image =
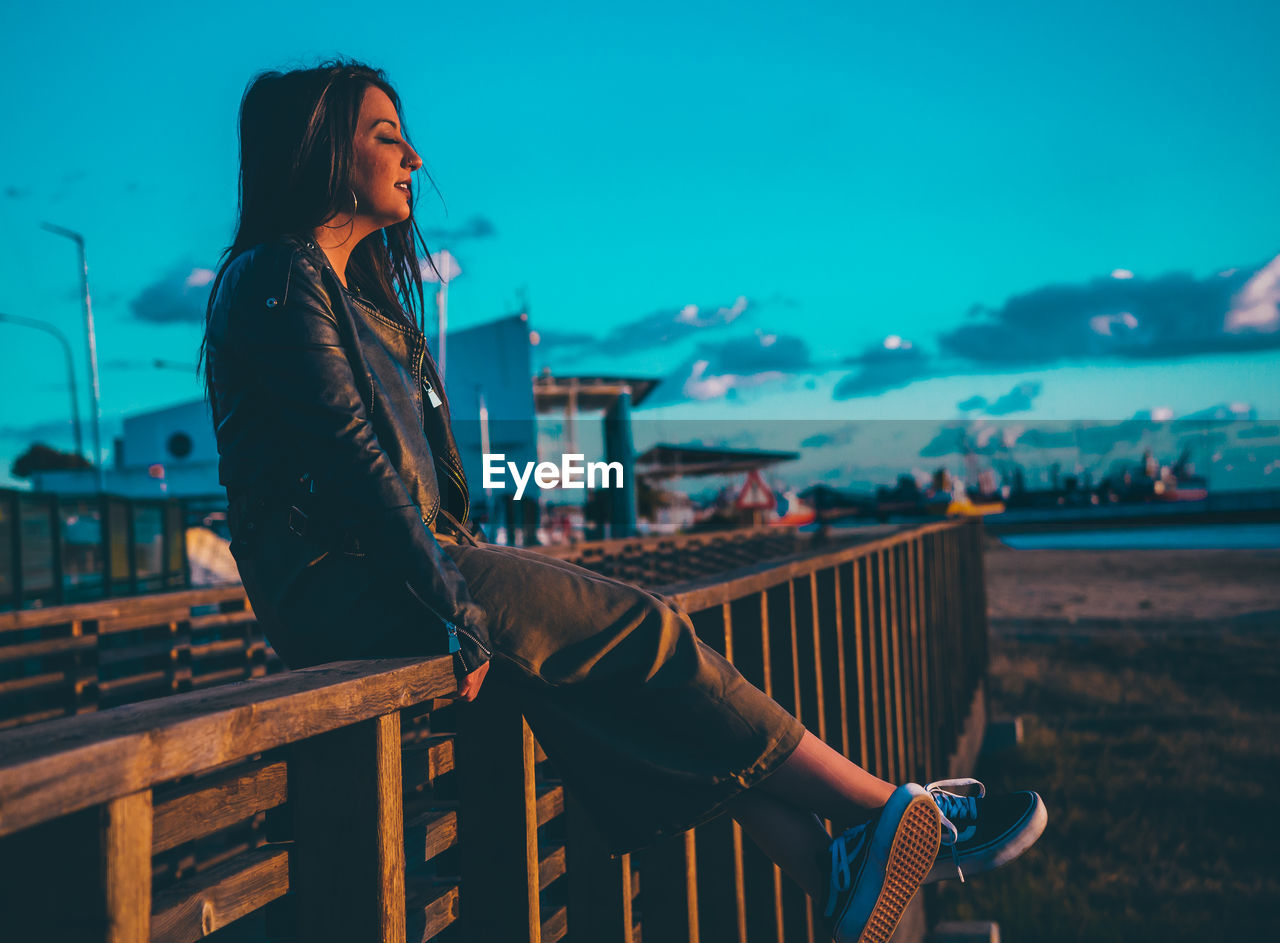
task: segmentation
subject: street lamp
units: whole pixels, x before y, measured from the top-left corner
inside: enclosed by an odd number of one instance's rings
[[[104,472],[102,464],[102,456],[100,426],[101,412],[100,403],[100,392],[96,345],[96,336],[89,289],[87,261],[84,238],[81,234],[45,221],[41,226],[48,231],[68,238],[75,242],[78,248],[81,265],[81,273],[88,345],[91,384],[93,441],[94,451],[92,464],[95,469],[98,491],[104,491]]]
[[[63,333],[51,325],[39,320],[0,313],[0,322],[6,322],[37,329],[53,335],[61,344],[65,356],[71,400],[72,418],[75,440],[75,451],[77,456],[83,456],[82,431],[78,405],[78,395],[74,373],[73,357],[69,341]]]
[[[447,249],[442,249],[430,255],[430,262],[424,260],[420,267],[423,279],[430,282],[440,282],[440,287],[436,294],[438,317],[438,346],[436,359],[441,380],[445,381],[446,365],[446,343],[448,288],[449,282],[462,273],[457,261]]]

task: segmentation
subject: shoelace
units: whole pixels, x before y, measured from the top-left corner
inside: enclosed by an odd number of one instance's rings
[[[831,848],[832,864],[828,899],[824,916],[829,918],[833,915],[839,896],[850,888],[852,881],[851,864],[856,858],[866,841],[869,823],[851,827],[832,841]]]
[[[979,780],[968,778],[960,778],[937,781],[924,786],[927,793],[939,807],[942,817],[941,821],[944,831],[942,843],[950,848],[954,864],[961,883],[965,881],[960,865],[956,846],[958,842],[958,831],[953,820],[977,820],[977,799],[985,796],[985,787]],[[950,789],[977,786],[979,791],[976,796],[957,794]]]

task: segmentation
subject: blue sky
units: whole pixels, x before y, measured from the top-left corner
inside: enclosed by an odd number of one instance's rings
[[[8,146],[0,150],[0,312],[46,320],[72,335],[85,374],[74,246],[39,229],[42,219],[82,231],[88,239],[107,436],[123,415],[197,396],[194,374],[150,366],[155,359],[193,364],[204,297],[192,273],[215,265],[234,225],[238,99],[253,73],[342,53],[385,68],[403,96],[408,127],[445,197],[420,196],[418,221],[459,258],[465,273],[450,289],[451,324],[478,324],[528,304],[541,362],[558,371],[631,372],[665,378],[659,416],[738,419],[777,414],[837,420],[1018,418],[1027,422],[1189,414],[1235,404],[1233,416],[1280,417],[1278,220],[1280,131],[1274,117],[1280,6],[1273,3],[1077,3],[1054,9],[1010,3],[822,4],[433,4],[379,8],[313,1],[299,5],[24,4],[8,12],[0,72],[11,95]],[[63,369],[51,339],[0,323],[0,475],[33,437],[70,447]]]

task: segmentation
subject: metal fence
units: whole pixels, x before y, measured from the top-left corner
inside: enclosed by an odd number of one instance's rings
[[[459,709],[440,699],[454,688],[448,659],[343,662],[23,727],[0,734],[0,903],[9,940],[193,941],[226,927],[240,939],[597,942],[813,941],[822,939],[811,905],[724,817],[635,855],[610,859],[513,705],[493,697]],[[956,773],[956,751],[980,704],[987,653],[979,524],[945,521],[894,533],[858,545],[801,553],[666,589],[693,618],[700,636],[833,746],[886,779],[920,781]]]

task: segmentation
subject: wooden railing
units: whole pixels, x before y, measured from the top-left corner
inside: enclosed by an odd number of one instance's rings
[[[0,612],[0,729],[261,676],[283,668],[257,623],[241,586],[231,585]],[[771,528],[583,543],[538,549],[545,553],[614,577],[654,587],[676,581],[726,572],[752,563],[802,551],[809,540],[789,528]]]
[[[610,859],[571,795],[567,797],[515,705],[493,696],[461,709],[440,700],[454,688],[447,659],[340,662],[23,727],[0,734],[0,926],[5,940],[196,941],[230,924],[238,939],[500,941],[697,941],[821,940],[808,901],[724,817],[633,855]],[[671,589],[676,602],[691,613],[700,636],[828,742],[887,779],[923,781],[946,773],[986,666],[985,617],[978,524],[938,523],[825,553],[801,555]]]
[[[68,715],[76,715],[152,697],[185,692],[264,675],[280,666],[257,624],[242,587],[234,585],[0,613],[0,729]]]

